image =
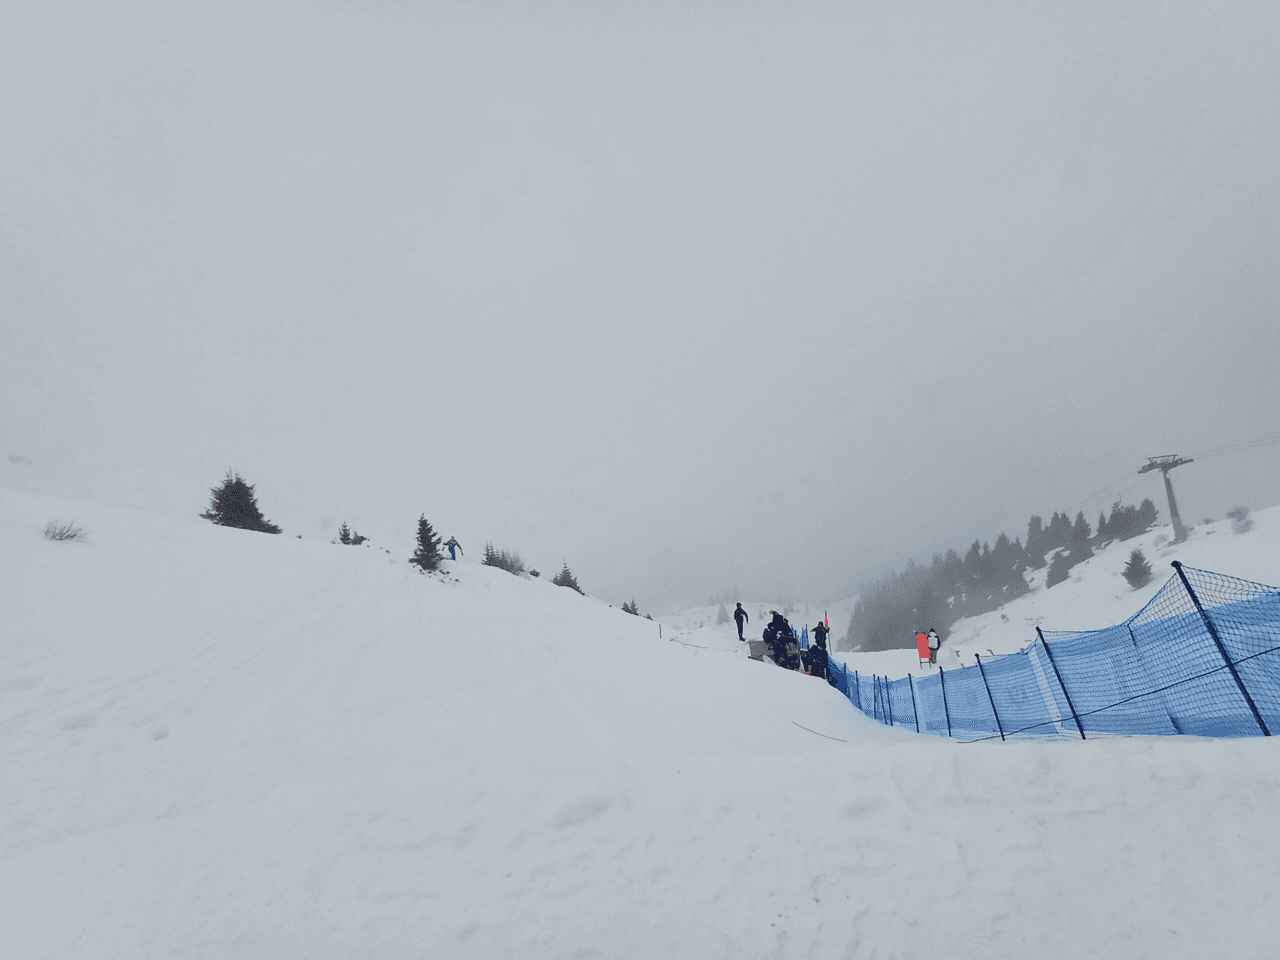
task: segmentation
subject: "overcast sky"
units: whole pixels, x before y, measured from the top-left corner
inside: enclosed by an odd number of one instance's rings
[[[860,579],[1002,531],[1024,536],[1027,516],[1152,497],[1168,519],[1158,475],[1133,475],[1149,454],[1202,454],[1280,433],[1280,4],[1262,3],[613,4],[211,3],[0,3],[0,485],[194,517],[228,466],[256,484],[263,510],[290,535],[330,539],[343,519],[406,556],[419,512],[478,559],[487,540],[553,573],[566,558],[589,593],[661,612],[736,586],[747,596],[823,600],[853,593]],[[1280,503],[1280,443],[1204,457],[1172,474],[1187,521]]]

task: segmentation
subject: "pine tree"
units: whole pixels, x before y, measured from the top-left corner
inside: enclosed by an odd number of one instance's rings
[[[199,516],[219,525],[273,534],[281,534],[281,528],[265,519],[256,501],[254,485],[249,484],[238,474],[229,470],[223,482],[217,487],[211,489],[210,508]]]
[[[1034,514],[1030,519],[1028,526],[1026,549],[1026,561],[1029,568],[1038,569],[1045,565],[1045,535],[1042,519]]]
[[[414,555],[410,558],[410,562],[417,565],[424,571],[434,571],[438,568],[443,558],[440,552],[441,537],[434,531],[430,523],[425,519],[425,515],[421,515],[418,522],[417,541],[417,548]]]
[[[1046,578],[1046,589],[1051,588],[1057,584],[1068,579],[1070,569],[1072,565],[1065,551],[1057,554],[1050,565]]]
[[[1138,589],[1148,584],[1152,576],[1152,569],[1141,550],[1135,549],[1131,553],[1127,564],[1122,575],[1132,588]]]
[[[726,607],[722,602],[719,607],[717,615],[716,623],[720,625],[729,623],[731,619]]]
[[[1138,509],[1138,514],[1141,520],[1142,525],[1142,533],[1154,526],[1158,518],[1158,510],[1149,498],[1143,500]]]
[[[1080,510],[1073,527],[1070,544],[1071,565],[1075,564],[1094,556],[1089,542],[1092,532],[1091,527]]]
[[[490,543],[486,543],[482,565],[496,567],[516,575],[523,574],[526,568],[523,561],[517,553],[497,549]]]
[[[565,560],[561,573],[552,579],[552,583],[558,586],[567,587],[574,590],[579,593],[585,595]]]
[[[345,545],[350,545],[352,542],[351,532],[344,520],[340,528],[338,538],[339,542]]]
[[[621,609],[625,612],[634,615],[639,615],[638,606],[635,600],[633,599],[628,603],[624,603]]]

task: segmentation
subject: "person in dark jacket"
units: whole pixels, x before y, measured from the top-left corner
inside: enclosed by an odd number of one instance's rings
[[[807,652],[806,671],[809,675],[829,680],[829,660],[827,651],[824,644],[815,643]]]
[[[739,601],[735,610],[733,616],[736,623],[740,641],[745,642],[744,631],[744,624],[749,621],[749,617]]]
[[[763,639],[769,645],[771,657],[777,665],[786,669],[797,670],[801,668],[799,655],[790,648],[795,642],[795,635],[790,625],[780,613],[771,610],[772,619],[763,632]]]
[[[827,646],[827,640],[829,633],[829,629],[824,623],[820,621],[813,631],[816,645],[825,649]]]

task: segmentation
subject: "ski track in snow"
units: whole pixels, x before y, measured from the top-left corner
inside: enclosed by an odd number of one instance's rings
[[[1270,956],[1278,930],[1270,902],[1280,870],[1280,843],[1271,824],[1280,773],[1272,740],[1213,741],[1188,738],[960,744],[886,728],[861,716],[824,683],[748,660],[731,624],[664,628],[560,588],[459,562],[447,583],[375,548],[320,544],[0,491],[0,580],[5,586],[0,632],[0,957],[419,958],[766,958]],[[1046,628],[1102,626],[1137,610],[1164,578],[1139,592],[1111,588],[1133,541],[1100,554],[1066,584],[1034,594],[953,632],[953,649],[1010,652],[1027,642],[1026,621],[1043,616]],[[1279,580],[1278,511],[1261,511],[1250,535],[1197,530],[1179,560],[1271,583]],[[74,515],[90,541],[51,544],[40,535],[49,517]]]

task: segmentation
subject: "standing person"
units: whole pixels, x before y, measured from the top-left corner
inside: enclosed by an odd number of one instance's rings
[[[813,631],[816,645],[826,649],[829,629],[824,623],[820,621]]]
[[[457,560],[455,549],[458,553],[463,552],[461,547],[456,538],[452,537],[443,545],[449,550],[451,560]]]
[[[735,610],[733,616],[736,623],[740,641],[745,642],[744,632],[744,625],[749,619],[748,615],[739,601]]]
[[[941,642],[938,634],[936,630],[932,628],[928,631],[927,641],[930,653],[930,664],[932,665],[936,663],[937,652]]]
[[[810,675],[830,681],[828,655],[825,645],[816,642],[807,652],[806,672]]]

